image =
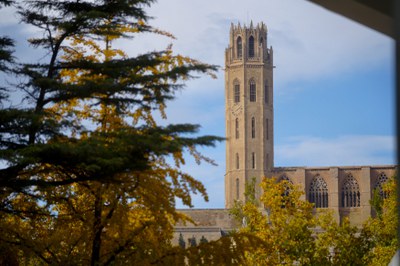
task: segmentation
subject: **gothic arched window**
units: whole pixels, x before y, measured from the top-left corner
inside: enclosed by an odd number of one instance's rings
[[[256,153],[252,152],[252,169],[255,169],[256,165],[255,160],[255,154]]]
[[[237,45],[236,44],[237,50],[237,58],[240,59],[242,58],[242,38],[239,36],[237,39],[236,43]]]
[[[327,208],[328,206],[328,190],[327,185],[324,179],[319,175],[315,176],[317,177],[314,177],[311,183],[309,191],[309,202],[314,203],[314,207],[317,208]]]
[[[255,136],[255,119],[256,118],[252,117],[251,122],[251,136],[254,140]]]
[[[254,79],[250,80],[249,86],[250,102],[255,102],[256,100],[256,84],[254,80],[252,80]]]
[[[248,52],[249,58],[255,57],[254,56],[254,38],[255,37],[251,36],[249,38],[248,48]]]
[[[239,137],[239,120],[237,117],[235,120],[235,138],[238,139]]]
[[[342,202],[341,206],[344,207],[360,207],[360,191],[358,183],[356,179],[350,174],[349,174],[347,178],[342,187],[342,199],[341,197]]]
[[[234,102],[236,103],[240,102],[240,85],[238,81],[235,81],[234,84]]]
[[[266,79],[264,86],[264,99],[266,104],[270,103],[269,102],[269,91],[268,82]]]
[[[239,155],[240,154],[236,153],[236,169],[239,169]]]
[[[374,189],[380,191],[378,191],[381,198],[383,199],[388,197],[388,192],[383,189],[383,185],[388,181],[388,179],[385,173],[382,172],[378,177],[378,179],[375,184]]]
[[[260,39],[260,46],[263,46],[263,42],[264,40],[262,36]]]

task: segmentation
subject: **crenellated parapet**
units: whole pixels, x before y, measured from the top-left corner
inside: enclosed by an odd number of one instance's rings
[[[244,25],[242,26],[239,22],[237,25],[231,24],[230,33],[230,41],[229,46],[226,50],[226,59],[227,65],[234,63],[261,63],[268,64],[272,65],[273,54],[272,53],[272,47],[268,48],[267,35],[268,30],[265,24],[261,22],[254,26],[252,21],[249,26]]]

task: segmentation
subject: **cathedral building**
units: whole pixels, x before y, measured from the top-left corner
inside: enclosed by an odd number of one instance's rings
[[[391,177],[395,175],[396,165],[337,166],[317,167],[280,167],[274,165],[274,114],[273,51],[272,47],[268,47],[267,28],[264,22],[254,26],[252,22],[249,27],[232,24],[229,35],[229,45],[225,52],[225,102],[226,136],[225,209],[203,209],[181,210],[195,221],[198,226],[188,225],[175,227],[175,239],[179,237],[184,240],[204,237],[210,240],[215,240],[228,231],[240,226],[230,217],[228,209],[232,207],[236,200],[245,201],[244,192],[245,186],[252,178],[256,178],[256,196],[260,196],[262,192],[259,184],[263,177],[275,177],[279,180],[286,180],[304,189],[303,199],[314,203],[315,209],[329,209],[333,211],[335,219],[340,222],[343,217],[349,217],[351,224],[360,225],[369,217],[373,215],[370,200],[375,189],[381,190],[383,184]]]

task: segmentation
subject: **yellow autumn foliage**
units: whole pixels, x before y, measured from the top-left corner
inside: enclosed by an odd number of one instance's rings
[[[362,228],[351,225],[346,217],[338,224],[329,210],[315,209],[312,204],[302,198],[303,193],[300,188],[285,180],[278,181],[274,178],[264,178],[260,184],[263,192],[259,202],[255,197],[255,179],[246,184],[246,202],[237,202],[231,212],[239,221],[243,221],[243,227],[238,230],[262,239],[262,243],[252,248],[246,255],[246,265],[279,265],[283,264],[294,265],[387,265],[399,247],[396,235],[398,226],[397,221],[395,183],[393,179],[383,188],[389,196],[382,201],[382,216],[370,218]]]

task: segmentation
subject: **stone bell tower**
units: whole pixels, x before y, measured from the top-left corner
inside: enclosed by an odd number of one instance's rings
[[[244,201],[245,184],[255,176],[258,185],[263,176],[267,176],[274,166],[273,125],[273,54],[272,47],[267,48],[267,28],[263,22],[255,26],[251,22],[250,27],[232,24],[230,30],[229,45],[225,53],[225,104],[226,126],[226,163],[225,186],[225,204],[227,208],[232,207],[235,200]],[[256,185],[256,196],[260,195],[260,187]]]

